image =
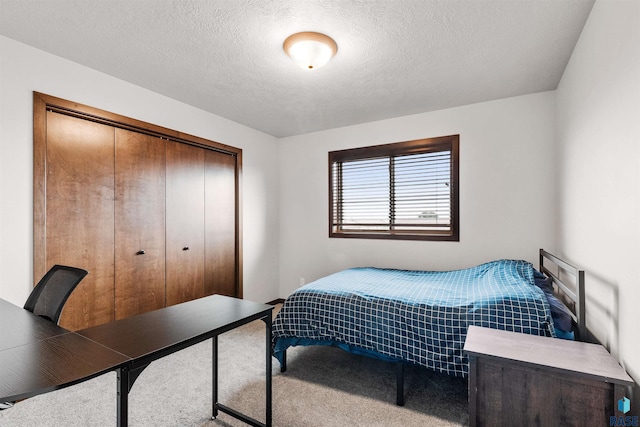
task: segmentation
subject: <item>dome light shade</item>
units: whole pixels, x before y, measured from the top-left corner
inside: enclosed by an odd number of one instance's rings
[[[315,70],[325,65],[337,53],[337,45],[335,41],[329,37],[323,34],[314,32],[300,32],[290,36],[284,41],[283,46],[284,51],[288,54],[297,65],[306,70]]]

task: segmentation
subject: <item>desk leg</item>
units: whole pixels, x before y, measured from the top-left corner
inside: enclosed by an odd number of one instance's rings
[[[218,415],[218,337],[216,334],[212,339],[212,419],[216,419]]]
[[[259,421],[243,414],[223,404],[218,402],[218,337],[214,336],[212,340],[212,393],[213,397],[212,410],[212,419],[217,418],[219,411],[221,411],[244,422],[249,425],[257,427],[272,427],[272,377],[271,373],[272,369],[271,348],[272,316],[270,311],[266,317],[260,319],[266,323],[266,358],[265,362],[266,376],[266,419],[265,424]]]
[[[117,427],[128,427],[128,404],[129,382],[129,367],[123,367],[118,369],[117,370],[117,394],[118,398],[117,405]]]
[[[267,317],[263,319],[266,325],[266,396],[266,427],[272,427],[272,358],[271,350],[272,321],[271,312]]]

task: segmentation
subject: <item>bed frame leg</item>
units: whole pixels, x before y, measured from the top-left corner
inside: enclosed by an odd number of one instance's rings
[[[396,402],[397,406],[404,406],[404,363],[398,362],[396,365],[396,375],[397,391]]]

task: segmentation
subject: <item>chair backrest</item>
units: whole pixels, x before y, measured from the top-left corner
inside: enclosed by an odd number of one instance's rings
[[[62,310],[69,296],[79,283],[88,273],[87,271],[79,268],[59,265],[54,265],[38,283],[34,288],[24,306],[25,309],[35,314],[48,319],[57,324],[59,320]]]

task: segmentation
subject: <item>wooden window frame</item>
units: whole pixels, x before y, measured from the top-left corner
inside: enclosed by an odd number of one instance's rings
[[[459,134],[439,137],[422,139],[329,152],[329,237],[343,238],[414,240],[441,241],[459,241]],[[371,159],[385,157],[393,158],[398,156],[438,152],[439,151],[450,151],[450,226],[450,230],[444,231],[422,230],[394,230],[391,224],[389,230],[374,231],[368,230],[343,230],[341,224],[334,222],[335,201],[333,168],[335,164],[349,161]],[[390,186],[390,197],[393,197],[394,186]]]

